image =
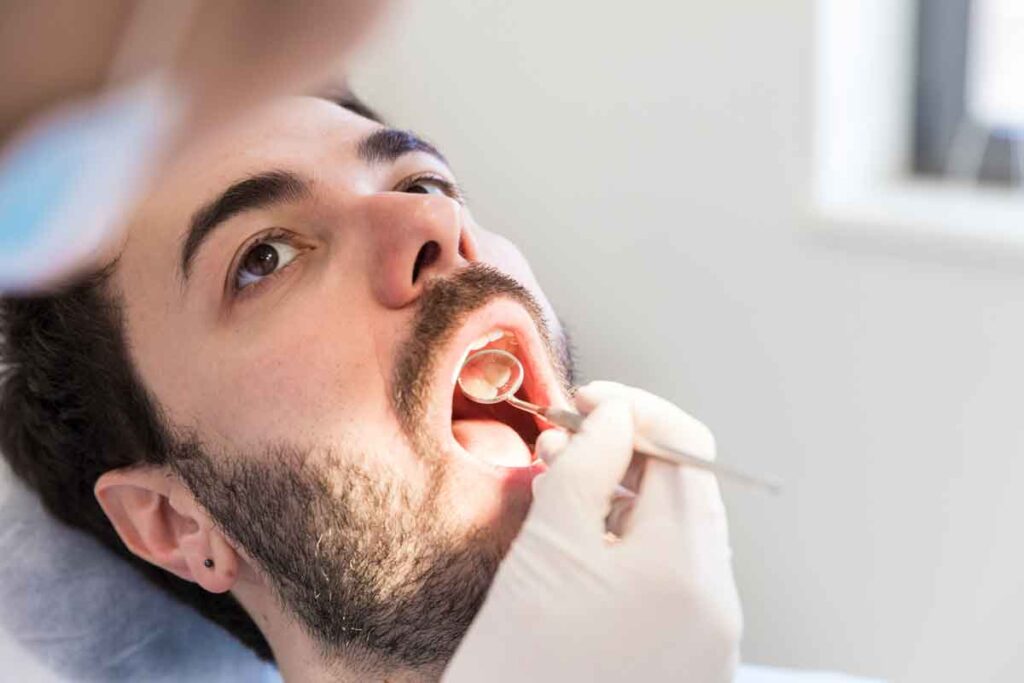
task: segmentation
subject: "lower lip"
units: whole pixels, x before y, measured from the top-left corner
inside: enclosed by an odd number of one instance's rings
[[[532,485],[533,480],[539,475],[546,471],[547,467],[546,463],[540,460],[535,460],[530,466],[513,468],[496,466],[494,468],[498,473],[499,478],[510,487],[514,487]]]
[[[538,460],[528,467],[506,468],[508,467],[493,466],[494,474],[496,475],[501,497],[507,496],[511,499],[532,500],[532,485],[537,476],[543,473],[546,469],[546,464]]]
[[[509,467],[488,463],[469,453],[456,441],[452,439],[452,447],[457,457],[466,461],[475,469],[484,471],[489,476],[498,480],[504,489],[517,489],[530,486],[535,478],[547,470],[547,464],[541,460],[535,459],[529,466]]]

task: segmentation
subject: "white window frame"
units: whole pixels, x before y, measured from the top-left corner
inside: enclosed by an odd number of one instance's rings
[[[811,211],[815,224],[826,228],[949,239],[962,243],[983,243],[1024,248],[1024,192],[1018,189],[993,187],[953,180],[931,180],[910,176],[913,117],[917,3],[913,0],[818,0],[816,30],[815,130]]]

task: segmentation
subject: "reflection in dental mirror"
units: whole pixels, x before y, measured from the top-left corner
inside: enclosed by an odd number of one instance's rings
[[[573,432],[579,431],[584,416],[570,410],[564,410],[532,403],[514,396],[522,385],[525,375],[525,371],[521,362],[510,352],[499,349],[486,349],[471,354],[464,363],[458,375],[458,384],[463,394],[472,401],[487,405],[505,402],[514,407],[540,417],[551,424]]]
[[[508,400],[520,389],[524,378],[524,370],[520,361],[507,351],[495,349],[489,349],[477,352],[468,357],[458,376],[458,384],[464,395],[475,402],[483,404],[493,404]]]

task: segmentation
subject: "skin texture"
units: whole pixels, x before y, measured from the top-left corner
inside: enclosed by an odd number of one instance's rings
[[[447,165],[424,151],[411,152],[390,163],[368,163],[358,157],[359,142],[381,126],[321,99],[292,97],[261,108],[228,130],[198,140],[170,163],[136,212],[117,259],[111,287],[124,308],[124,330],[137,373],[182,443],[208,457],[177,468],[136,468],[106,473],[96,485],[97,496],[125,543],[137,555],[213,592],[232,591],[267,636],[285,678],[304,681],[378,673],[395,679],[437,676],[443,663],[429,658],[451,653],[529,506],[531,471],[499,469],[471,458],[452,441],[449,415],[439,411],[452,385],[436,381],[437,363],[401,363],[419,334],[426,354],[446,350],[456,331],[484,315],[488,325],[502,325],[512,308],[529,309],[528,295],[505,297],[504,309],[460,309],[432,337],[422,322],[422,306],[439,280],[454,280],[474,262],[491,262],[539,295],[526,261],[509,243],[480,229],[463,203],[432,186],[426,194],[397,191],[407,179],[427,172],[454,181]],[[472,594],[454,624],[415,653],[396,653],[366,639],[333,651],[302,616],[301,600],[290,594],[264,551],[288,544],[286,538],[260,546],[274,531],[273,516],[304,520],[298,544],[339,563],[370,555],[380,573],[370,591],[385,604],[440,584]],[[187,280],[180,273],[180,248],[193,213],[238,179],[280,168],[312,180],[310,196],[235,215],[211,234],[198,253]],[[253,239],[268,230],[297,257],[271,277],[236,293],[234,271]],[[471,300],[466,291],[501,291],[500,274],[456,292],[455,301]],[[554,319],[540,294],[532,332],[543,338],[543,318]],[[415,385],[420,404],[396,402],[396,385]],[[286,481],[291,471],[302,475],[296,484],[281,490],[261,483]],[[467,568],[441,575],[423,571],[423,565]],[[320,546],[331,529],[345,530],[340,541]],[[434,623],[444,620],[412,606],[409,613]],[[536,362],[554,376],[552,357],[541,353]],[[246,542],[244,529],[265,529]],[[300,517],[307,507],[327,512]],[[232,496],[257,504],[231,505]],[[364,585],[374,573],[363,567]],[[242,480],[259,483],[239,490]],[[375,622],[383,633],[391,622]]]

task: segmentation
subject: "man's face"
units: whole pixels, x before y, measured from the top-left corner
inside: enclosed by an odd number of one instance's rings
[[[483,584],[472,598],[478,604],[500,555],[516,532],[529,505],[536,422],[512,409],[475,407],[456,395],[453,377],[470,347],[482,343],[511,349],[527,366],[526,396],[538,402],[564,403],[563,378],[552,356],[537,304],[511,280],[471,263],[485,258],[489,241],[459,199],[450,169],[429,148],[322,99],[298,98],[278,102],[178,158],[138,210],[112,282],[123,304],[131,359],[170,428],[209,455],[211,468],[188,483],[227,531],[273,576],[275,561],[248,545],[267,543],[230,527],[260,525],[264,536],[274,535],[274,525],[300,524],[278,531],[319,536],[298,540],[316,561],[357,567],[347,607],[327,604],[321,621],[340,609],[372,611],[375,600],[391,604],[405,600],[415,613],[416,595],[434,584],[470,580]],[[265,507],[288,497],[309,496],[294,509],[316,508],[303,520],[288,519],[287,506]],[[243,471],[260,473],[282,485],[245,488]],[[421,566],[425,558],[447,572],[443,581]],[[505,261],[502,269],[528,274],[524,263]],[[286,602],[324,598],[296,597],[277,584]],[[249,504],[250,511],[234,520],[231,510]],[[327,567],[344,580],[345,566]],[[374,563],[358,568],[360,557],[369,555]]]

